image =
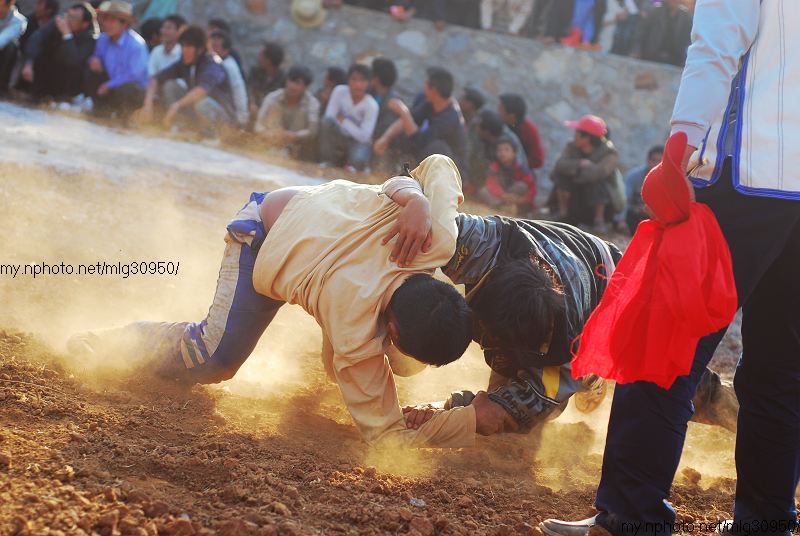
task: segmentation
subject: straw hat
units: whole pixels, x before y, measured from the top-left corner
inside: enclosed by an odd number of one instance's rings
[[[326,17],[327,12],[323,7],[322,0],[292,0],[290,11],[292,18],[297,25],[304,28],[311,28],[320,26]]]
[[[107,0],[102,2],[97,11],[98,15],[104,15],[111,16],[129,21],[129,22],[133,20],[133,9],[131,3],[121,0]]]

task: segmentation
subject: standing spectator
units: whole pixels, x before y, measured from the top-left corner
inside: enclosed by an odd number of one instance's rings
[[[649,217],[645,209],[645,205],[641,196],[641,191],[644,180],[646,176],[662,159],[664,151],[664,146],[653,146],[648,152],[647,157],[647,163],[632,170],[624,177],[624,181],[626,190],[626,204],[625,219],[631,235],[634,234],[640,222]]]
[[[557,41],[569,46],[593,48],[598,43],[607,6],[606,0],[558,0],[553,2],[549,10],[544,42],[552,42]]]
[[[638,28],[642,15],[642,11],[644,4],[649,0],[616,0],[619,6],[619,10],[616,16],[616,22],[612,47],[610,51],[613,54],[626,56],[630,54],[635,44],[638,33]]]
[[[207,24],[207,34],[210,35],[216,31],[222,32],[228,35],[233,39],[234,34],[233,34],[231,25],[226,20],[218,18],[214,18],[209,20]],[[244,67],[244,63],[241,55],[235,48],[231,48],[230,54],[237,63],[240,69],[242,77],[246,79],[246,71]]]
[[[16,6],[16,0],[0,0],[0,96],[6,95],[8,91],[11,75],[17,60],[19,40],[26,29],[28,22],[24,15],[19,12]]]
[[[178,43],[178,39],[180,31],[187,22],[181,15],[170,15],[164,19],[161,25],[160,32],[160,36],[161,40],[160,44],[151,50],[148,62],[148,72],[151,77],[154,76],[164,69],[172,65],[181,59],[181,47]]]
[[[232,46],[232,41],[229,35],[219,31],[211,34],[210,39],[209,48],[222,59],[222,64],[225,70],[233,97],[236,120],[240,128],[246,128],[250,119],[250,109],[248,105],[248,98],[246,85],[241,72],[237,63],[230,53]]]
[[[319,102],[308,89],[313,79],[310,69],[304,66],[295,65],[288,70],[285,88],[270,93],[264,100],[260,108],[254,127],[255,133],[271,147],[286,150],[293,158],[310,159],[318,131],[319,121]]]
[[[638,40],[638,45],[633,55],[641,59],[680,66],[684,65],[688,48],[691,43],[692,15],[688,9],[678,0],[666,0],[665,3],[655,9],[641,22]]]
[[[214,138],[217,134],[217,129],[224,125],[234,124],[235,118],[235,107],[229,82],[221,58],[208,52],[206,35],[203,29],[197,26],[190,26],[181,33],[179,39],[182,49],[182,57],[181,61],[162,71],[150,81],[141,114],[145,121],[152,120],[156,95],[160,88],[165,105],[168,109],[163,119],[163,125],[170,129],[176,121],[180,119],[181,126],[196,125],[204,136]]]
[[[163,21],[161,18],[151,18],[144,20],[140,27],[140,34],[146,43],[149,51],[151,51],[161,43],[161,36],[160,32]]]
[[[605,122],[597,116],[588,115],[575,122],[564,123],[567,127],[575,130],[574,140],[568,143],[565,149],[556,162],[552,174],[552,179],[555,187],[554,192],[557,203],[559,220],[582,224],[592,222],[592,231],[596,233],[606,233],[608,229],[606,221],[608,215],[607,210],[612,201],[612,190],[616,185],[614,181],[619,159],[617,152],[611,141],[607,139],[607,128]]]
[[[259,105],[269,93],[285,86],[285,75],[281,67],[285,54],[283,47],[277,43],[268,41],[264,45],[258,57],[258,64],[252,68],[247,79],[247,84],[252,106],[252,116],[257,114]]]
[[[86,2],[73,4],[64,16],[58,16],[54,20],[37,30],[29,39],[25,47],[25,61],[20,77],[30,85],[31,92],[35,98],[50,97],[57,100],[71,99],[82,91],[82,79],[85,65],[94,52],[98,30],[95,10]]]
[[[480,199],[492,208],[497,208],[503,205],[511,205],[517,210],[517,216],[529,216],[533,209],[537,188],[532,174],[519,161],[514,142],[510,138],[502,137],[497,140],[494,159],[489,167],[485,185],[480,191]]]
[[[478,128],[481,121],[478,115],[485,103],[485,95],[476,88],[467,86],[458,101],[465,123],[467,143],[465,169],[462,172],[462,187],[466,195],[476,193],[479,188],[483,186],[483,180],[486,175],[486,167],[483,149],[483,143],[478,133]]]
[[[322,86],[317,92],[316,97],[320,104],[320,115],[324,114],[332,92],[334,88],[347,83],[347,73],[343,68],[332,66],[327,68],[325,78]]]
[[[402,134],[405,135],[402,150],[420,161],[433,154],[441,154],[451,157],[460,169],[465,165],[467,142],[463,116],[452,96],[454,81],[452,74],[442,67],[432,67],[427,70],[427,76],[422,98],[418,98],[411,110],[403,103],[396,99],[390,103],[400,118],[376,141],[374,147],[377,154],[383,154],[389,147],[393,140]]]
[[[367,93],[372,72],[370,68],[364,65],[354,64],[348,71],[348,84],[337,86],[332,93],[321,125],[320,138],[320,158],[324,164],[345,165],[361,170],[368,164],[371,156],[372,138],[379,111],[377,101]]]
[[[488,30],[492,29],[492,24],[494,12],[505,6],[507,7],[510,17],[508,32],[515,35],[519,34],[532,12],[534,7],[534,0],[481,0],[480,8],[481,14],[481,29]]]
[[[531,172],[543,166],[545,156],[538,128],[532,120],[526,118],[527,106],[523,97],[517,94],[507,93],[499,96],[498,114],[519,139],[524,149],[527,160],[527,164]]]
[[[546,34],[546,30],[549,18],[549,11],[556,0],[536,0],[529,26],[529,36],[535,38],[542,37]]]
[[[101,116],[110,116],[117,113],[126,121],[132,111],[141,106],[143,95],[148,83],[147,67],[148,49],[143,38],[129,27],[133,18],[131,3],[120,0],[109,0],[102,3],[98,11],[102,33],[97,41],[94,54],[89,61],[84,80],[85,88],[84,93],[93,99],[94,114]]]
[[[378,138],[396,121],[397,115],[388,107],[389,101],[397,97],[393,89],[393,87],[397,79],[397,70],[394,62],[388,58],[378,57],[373,60],[372,65],[372,72],[371,89],[370,93],[379,105],[379,112],[373,138]]]

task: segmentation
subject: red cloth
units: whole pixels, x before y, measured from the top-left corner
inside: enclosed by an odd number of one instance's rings
[[[656,219],[642,222],[613,274],[601,301],[586,323],[580,341],[580,347],[572,363],[573,376],[577,378],[593,373],[623,383],[645,380],[668,389],[676,378],[690,372],[696,346],[699,339],[724,327],[731,322],[738,307],[730,251],[713,213],[707,206],[690,201],[690,190],[680,164],[686,147],[686,134],[677,134],[668,141],[663,162],[649,174],[643,187],[643,198]]]
[[[515,182],[521,182],[527,185],[528,190],[524,197],[524,202],[533,204],[537,191],[537,185],[533,176],[530,172],[522,168],[515,158],[513,165],[513,173],[511,177],[503,177],[502,175],[510,171],[503,168],[497,160],[490,164],[485,186],[491,194],[499,199],[503,197],[506,193],[506,189],[510,188]],[[507,182],[506,178],[510,178],[510,183],[506,184]]]
[[[526,154],[529,169],[533,174],[533,170],[541,168],[544,163],[544,150],[541,142],[541,138],[537,126],[531,120],[526,118],[515,128],[515,132],[518,136]]]

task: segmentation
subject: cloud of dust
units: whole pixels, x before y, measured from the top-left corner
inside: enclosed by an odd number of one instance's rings
[[[74,274],[0,276],[0,299],[9,306],[0,309],[0,326],[30,331],[58,350],[63,350],[66,339],[75,332],[120,326],[139,320],[172,321],[198,321],[205,317],[212,299],[224,246],[225,225],[248,198],[252,186],[170,174],[134,176],[119,182],[87,172],[55,170],[49,167],[0,165],[0,182],[5,202],[4,226],[0,227],[1,264],[72,264]],[[267,387],[273,383],[298,382],[300,370],[293,356],[298,349],[314,347],[313,320],[301,322],[297,313],[282,311],[251,359],[235,380]],[[168,261],[179,264],[178,275],[77,275],[78,264]],[[120,157],[120,166],[135,166],[135,160]],[[90,363],[67,362],[77,370],[86,369]]]

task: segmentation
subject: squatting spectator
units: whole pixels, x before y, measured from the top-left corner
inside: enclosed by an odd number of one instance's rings
[[[466,194],[473,194],[482,186],[486,173],[485,156],[482,150],[483,144],[478,133],[478,128],[480,124],[480,118],[478,114],[485,104],[485,95],[476,88],[467,86],[458,101],[464,119],[467,136],[467,158],[466,167],[462,172],[462,187]]]
[[[452,74],[443,67],[432,67],[427,70],[427,77],[422,97],[418,98],[411,110],[397,98],[390,103],[399,118],[373,145],[377,154],[383,154],[389,147],[393,140],[404,134],[405,138],[402,142],[401,151],[409,154],[419,161],[433,154],[441,154],[451,157],[459,168],[464,167],[466,160],[467,141],[464,120],[452,96],[454,81]]]
[[[84,78],[84,94],[93,99],[93,110],[96,115],[103,116],[118,115],[126,121],[131,112],[140,107],[148,81],[147,67],[148,49],[143,38],[130,27],[133,17],[132,7],[130,3],[119,0],[110,0],[102,3],[97,11],[99,16],[102,33],[97,41],[94,53],[90,59]]]
[[[519,139],[509,126],[505,124],[502,118],[497,112],[490,110],[482,110],[479,115],[478,135],[483,145],[482,149],[488,160],[487,165],[496,159],[496,146],[499,140],[503,138],[513,146],[515,157],[520,165],[524,169],[528,170],[527,159],[522,145]]]
[[[295,65],[290,68],[287,74],[285,88],[270,93],[264,100],[260,108],[254,127],[255,132],[269,147],[287,151],[291,157],[307,160],[312,159],[319,125],[319,102],[308,89],[313,79],[311,70],[304,66]]]
[[[232,41],[229,35],[219,31],[217,31],[211,34],[209,41],[209,48],[222,59],[222,64],[225,70],[233,97],[233,101],[235,110],[236,120],[240,128],[246,128],[249,122],[250,114],[246,84],[236,61],[231,54],[232,45]]]
[[[210,35],[217,31],[222,32],[228,35],[233,39],[234,34],[231,26],[225,19],[215,18],[209,20],[207,24],[207,34]],[[235,48],[231,48],[230,54],[237,63],[241,71],[242,77],[246,79],[246,72],[241,54]]]
[[[378,57],[373,60],[372,65],[372,76],[370,93],[379,105],[379,112],[373,138],[380,137],[397,119],[397,115],[390,109],[388,105],[391,100],[397,97],[393,89],[395,83],[398,75],[395,63],[388,58]]]
[[[502,137],[496,141],[496,152],[494,160],[489,167],[485,185],[479,192],[481,200],[492,208],[497,208],[503,205],[510,205],[515,208],[516,215],[524,217],[530,215],[533,209],[537,188],[533,175],[519,161],[515,148],[515,144],[510,138]]]
[[[612,142],[606,138],[607,128],[605,122],[597,116],[588,115],[575,122],[566,122],[566,126],[575,130],[573,141],[569,142],[555,164],[551,177],[555,186],[554,191],[560,220],[580,224],[592,223],[592,231],[603,234],[609,230],[606,222],[609,217],[607,209],[612,201],[613,190],[616,186],[615,176],[618,171],[618,154]]]
[[[99,34],[95,11],[88,2],[72,4],[65,16],[59,16],[36,31],[27,41],[24,54],[25,61],[20,77],[28,84],[33,96],[38,99],[48,97],[58,100],[68,100],[80,94],[83,88],[82,79],[86,63],[94,53],[96,41]]]
[[[321,107],[320,114],[324,114],[332,92],[334,88],[347,83],[347,73],[344,69],[335,66],[327,67],[325,79],[324,78],[322,86],[315,95],[319,102]]]
[[[170,15],[163,20],[160,29],[160,44],[151,50],[148,62],[148,73],[151,77],[177,62],[181,59],[181,47],[178,42],[178,38],[181,30],[186,24],[186,20],[180,15]]]
[[[28,23],[26,28],[19,41],[21,49],[24,48],[28,40],[34,33],[54,20],[60,9],[60,5],[58,0],[36,0],[33,11],[26,15]]]
[[[208,52],[206,35],[203,29],[197,26],[190,26],[182,32],[179,39],[182,49],[181,61],[162,71],[150,81],[141,115],[144,121],[152,120],[155,100],[160,90],[167,111],[163,119],[164,127],[170,128],[179,120],[178,126],[185,127],[192,126],[206,137],[215,137],[220,126],[235,124],[235,109],[230,85],[221,58]]]
[[[253,108],[253,116],[257,113],[258,107],[263,101],[267,94],[284,87],[285,83],[285,74],[281,67],[285,54],[283,47],[277,43],[273,42],[266,42],[259,55],[257,65],[253,66],[247,78],[247,85]]]
[[[688,48],[691,43],[692,16],[689,10],[678,0],[666,0],[663,4],[650,12],[647,17],[641,22],[637,48],[632,55],[641,59],[680,66],[684,65]]]
[[[626,194],[626,203],[625,220],[631,235],[635,232],[640,222],[649,217],[645,209],[645,205],[641,197],[641,191],[644,180],[646,176],[652,168],[662,161],[664,146],[653,146],[648,152],[647,157],[647,163],[628,172],[624,179]]]
[[[347,85],[337,86],[331,94],[320,130],[320,159],[324,165],[347,165],[359,170],[367,166],[371,158],[372,138],[379,111],[377,101],[367,92],[372,70],[366,65],[355,64],[349,68]]]
[[[544,163],[544,152],[538,128],[532,120],[526,118],[527,106],[522,96],[512,93],[506,93],[499,96],[498,112],[505,122],[519,139],[524,149],[528,167],[532,171],[541,168]]]
[[[19,47],[19,40],[25,31],[28,23],[26,17],[19,12],[16,6],[16,0],[0,0],[0,95],[4,95],[8,92],[11,74],[16,64]]]
[[[161,43],[161,36],[160,32],[163,21],[161,18],[150,18],[145,20],[140,26],[140,34],[145,41],[150,52]]]

